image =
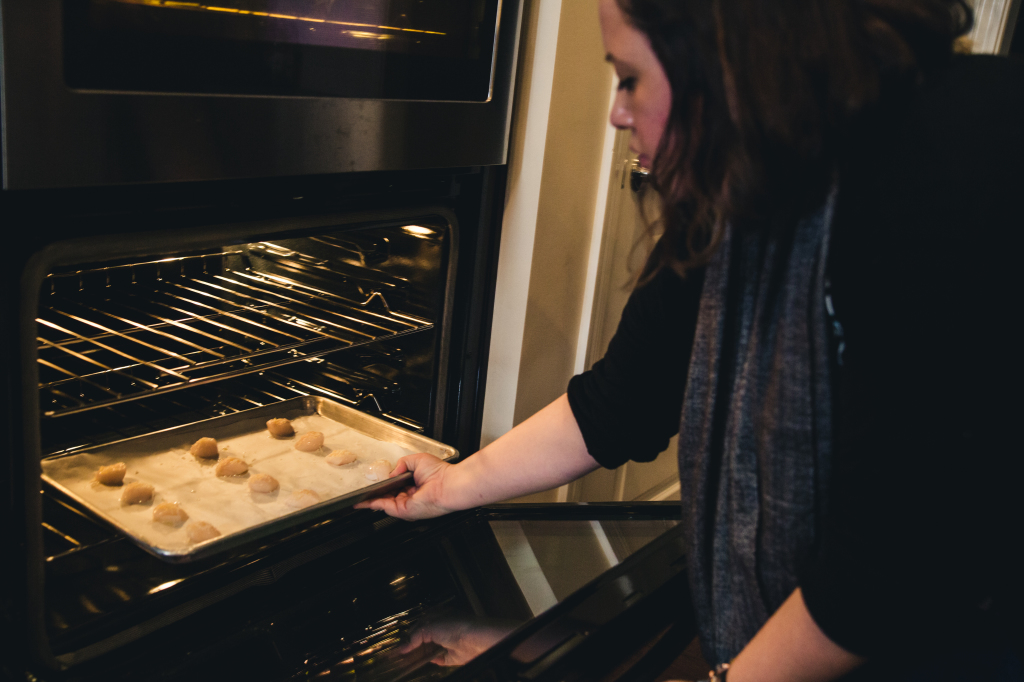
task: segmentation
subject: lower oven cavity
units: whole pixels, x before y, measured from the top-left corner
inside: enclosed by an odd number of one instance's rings
[[[434,435],[443,376],[444,318],[451,291],[452,232],[445,220],[425,219],[407,223],[326,229],[317,234],[225,245],[193,251],[56,268],[42,282],[37,324],[41,456],[80,452],[115,441],[308,395],[328,398],[415,431]],[[306,535],[323,537],[331,518],[296,528],[271,541],[196,565],[172,566],[147,555],[56,491],[43,486],[46,625],[54,655],[70,664],[98,656],[247,586],[237,567],[274,551],[274,545],[292,542],[284,556],[302,555]],[[215,590],[204,582],[218,572]]]

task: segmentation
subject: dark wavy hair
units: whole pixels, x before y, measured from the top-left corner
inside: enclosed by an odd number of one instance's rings
[[[955,40],[971,28],[973,14],[963,0],[616,0],[630,23],[646,35],[670,82],[673,98],[669,123],[652,163],[650,188],[659,193],[661,233],[641,281],[668,266],[680,273],[705,262],[721,239],[721,226],[730,221],[755,225],[789,218],[821,202],[833,181],[841,140],[862,113],[883,98],[905,92],[952,58]]]

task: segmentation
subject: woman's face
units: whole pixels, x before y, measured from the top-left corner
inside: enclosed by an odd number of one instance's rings
[[[599,9],[604,45],[608,61],[612,63],[619,79],[618,89],[610,116],[611,124],[617,128],[631,130],[630,149],[639,154],[639,164],[649,168],[658,149],[669,118],[672,102],[672,95],[669,81],[646,36],[630,24],[615,0],[601,0]]]

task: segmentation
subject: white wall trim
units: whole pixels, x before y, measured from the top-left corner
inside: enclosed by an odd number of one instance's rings
[[[641,496],[640,500],[649,501],[663,501],[678,498],[681,492],[681,484],[679,480],[675,480],[664,488],[653,493],[648,496]]]
[[[604,136],[600,170],[591,235],[580,326],[574,365],[574,372],[578,374],[586,370],[592,322],[603,238],[605,230],[606,216],[613,164],[617,161],[615,154],[616,129],[609,124]],[[610,80],[609,101],[606,114],[610,114],[616,95],[614,81]]]
[[[528,73],[522,74],[521,84],[528,85],[528,100],[517,107],[516,117],[525,122],[519,153],[510,155],[509,183],[501,235],[482,425],[481,446],[488,444],[510,430],[513,424],[528,297],[553,83],[562,0],[535,0],[537,7],[536,33],[532,40],[524,33],[527,43],[520,49],[531,51],[532,62]]]
[[[619,565],[620,561],[615,552],[600,521],[595,520],[591,520],[590,524],[595,537],[607,563],[609,568]]]
[[[976,53],[997,54],[1007,54],[1009,50],[1009,42],[1012,37],[1014,28],[1013,24],[1020,6],[1020,0],[969,0],[974,9],[975,17],[975,23],[968,37],[972,44],[972,51]]]
[[[534,616],[536,616],[557,604],[558,600],[529,542],[527,536],[519,521],[492,521],[490,525],[494,535],[514,577]]]

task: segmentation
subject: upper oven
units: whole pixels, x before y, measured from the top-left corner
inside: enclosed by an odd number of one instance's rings
[[[504,164],[520,16],[520,3],[496,0],[346,2],[341,0],[217,0],[211,3],[155,0],[2,0],[3,183],[6,189],[73,187]]]

